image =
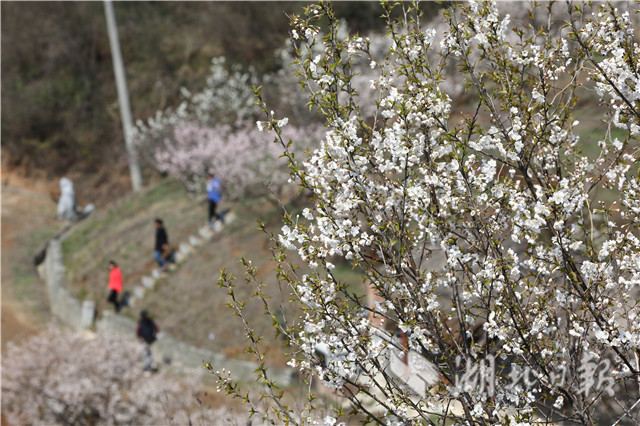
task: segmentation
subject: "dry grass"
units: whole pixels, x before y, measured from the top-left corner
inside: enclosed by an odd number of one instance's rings
[[[235,214],[235,220],[204,244],[173,272],[158,281],[155,287],[132,309],[125,309],[123,314],[136,317],[139,310],[148,309],[156,318],[162,330],[175,337],[197,346],[222,352],[231,357],[252,359],[244,353],[247,344],[242,323],[227,306],[226,290],[217,285],[222,268],[237,278],[237,295],[243,299],[250,299],[254,289],[244,282],[244,268],[238,261],[243,257],[251,260],[267,286],[265,292],[277,303],[288,300],[289,296],[281,291],[276,281],[268,237],[258,229],[257,220],[265,221],[274,232],[279,226],[279,209],[261,198],[232,203],[222,201],[220,207],[223,212],[229,210]],[[68,272],[69,285],[76,296],[96,301],[99,312],[107,306],[106,298],[108,277],[107,262],[113,258],[123,270],[125,291],[139,285],[142,276],[150,274],[155,265],[152,258],[155,231],[152,218],[163,217],[172,246],[186,241],[204,224],[206,217],[206,203],[188,197],[180,184],[170,180],[136,194],[131,194],[116,202],[106,210],[97,212],[75,227],[63,244],[65,261]],[[258,334],[266,336],[264,341],[269,363],[284,364],[281,343],[269,338],[273,334],[270,318],[263,315],[262,303],[251,299],[246,308],[247,317]]]
[[[20,340],[42,328],[49,317],[48,298],[45,287],[40,280],[33,261],[34,254],[43,242],[61,229],[61,225],[55,220],[56,206],[46,194],[14,186],[2,186],[2,193],[2,315],[2,345],[3,351],[8,341]]]

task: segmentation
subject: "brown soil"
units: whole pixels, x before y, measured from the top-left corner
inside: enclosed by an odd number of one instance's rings
[[[3,353],[8,342],[21,339],[42,329],[48,317],[48,312],[45,289],[37,274],[33,260],[33,254],[43,241],[38,240],[39,236],[45,237],[53,233],[60,227],[55,218],[56,206],[47,192],[48,184],[41,180],[29,181],[7,173],[3,168],[2,182],[10,185],[3,185],[1,191],[1,205],[2,227],[1,238],[2,266],[1,271],[2,321],[1,336]]]
[[[15,341],[35,333],[39,330],[27,317],[24,313],[25,309],[22,304],[14,299],[12,300],[7,299],[6,295],[3,295],[2,304],[2,351],[4,351],[7,343],[11,341]]]

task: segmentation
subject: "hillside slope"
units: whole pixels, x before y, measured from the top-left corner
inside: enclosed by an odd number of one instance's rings
[[[9,341],[19,341],[44,328],[49,318],[48,302],[44,285],[40,281],[32,259],[35,252],[42,242],[60,230],[62,225],[55,221],[56,206],[41,187],[27,186],[15,186],[12,178],[12,185],[3,185],[1,189],[2,197],[2,260],[1,276],[2,282],[2,347],[3,353]],[[7,181],[8,175],[3,169],[3,182]]]
[[[244,268],[240,263],[240,258],[250,259],[258,271],[258,276],[266,285],[265,292],[276,303],[287,303],[290,297],[285,287],[278,285],[270,250],[271,245],[265,233],[257,230],[258,220],[266,223],[268,228],[275,232],[279,229],[281,209],[263,199],[248,199],[240,201],[220,203],[220,212],[233,213],[234,219],[200,247],[173,271],[158,280],[153,290],[149,292],[131,308],[125,308],[121,314],[135,318],[141,309],[147,309],[154,315],[162,329],[174,337],[199,347],[222,352],[229,356],[245,358],[246,341],[241,322],[227,306],[226,290],[216,284],[223,268],[237,278],[236,295],[242,299],[248,299],[256,290],[244,282]],[[148,187],[139,194],[130,194],[108,206],[106,210],[96,212],[75,226],[63,243],[64,256],[69,284],[76,297],[97,301],[98,314],[112,306],[106,302],[108,277],[107,262],[114,259],[123,271],[125,291],[133,291],[134,286],[140,286],[142,277],[149,276],[156,267],[153,257],[154,231],[153,218],[163,218],[172,246],[188,242],[190,236],[198,233],[206,220],[206,204],[188,196],[182,186],[174,180],[166,180],[156,186]],[[258,334],[267,334],[268,361],[278,364],[284,363],[280,344],[271,338],[271,319],[263,315],[262,305],[256,299],[247,304],[246,311],[252,326]],[[357,284],[358,275],[343,265],[337,267],[340,276]],[[287,207],[299,209],[303,200],[298,199]]]

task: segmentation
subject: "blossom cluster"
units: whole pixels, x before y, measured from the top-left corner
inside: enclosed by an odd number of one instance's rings
[[[51,327],[47,331],[26,340],[19,345],[9,344],[7,352],[2,359],[2,402],[3,416],[12,424],[232,424],[248,415],[240,415],[223,409],[199,406],[195,395],[201,373],[192,369],[173,368],[173,375],[167,371],[160,371],[150,376],[144,375],[142,366],[143,344],[130,337],[119,334],[99,333],[95,335],[79,332],[64,331]]]
[[[227,68],[225,57],[217,57],[212,59],[212,63],[204,87],[193,93],[185,88],[181,89],[183,100],[177,108],[169,108],[163,111],[158,110],[154,116],[149,118],[145,121],[138,120],[133,131],[133,136],[137,143],[143,146],[150,141],[160,139],[180,124],[192,121],[202,126],[212,126],[220,123],[233,124],[237,121],[253,117],[257,112],[251,87],[256,84],[256,75],[253,69],[243,70],[237,65]]]
[[[227,125],[217,125],[210,127],[204,127],[192,122],[185,122],[176,125],[171,136],[164,139],[154,154],[154,160],[158,170],[181,180],[187,189],[195,192],[202,189],[203,180],[211,171],[224,180],[229,198],[236,198],[246,194],[258,184],[270,186],[275,190],[288,181],[287,161],[282,157],[283,149],[272,141],[272,137],[266,132],[262,132],[251,122],[245,121],[234,127]],[[284,138],[300,141],[300,146],[307,146],[321,136],[320,128],[315,125],[306,128],[286,127],[283,132]]]
[[[253,89],[260,78],[253,69],[244,70],[236,64],[228,67],[224,58],[214,58],[203,89],[193,93],[183,87],[182,92],[184,100],[177,108],[159,111],[145,122],[138,121],[134,134],[135,141],[146,149],[148,161],[159,171],[180,180],[190,192],[202,192],[208,173],[214,173],[223,179],[225,188],[230,198],[237,198],[252,192],[264,193],[266,187],[278,194],[289,181],[287,163],[282,157],[284,151],[282,145],[274,144],[272,138],[253,125],[258,113]],[[282,137],[297,140],[296,152],[302,152],[317,141],[320,135],[320,125],[309,123],[305,126],[287,126]],[[284,83],[278,85],[270,75],[260,76],[261,80],[266,80],[275,92],[282,94],[286,85],[288,93],[296,81],[279,73]],[[288,124],[287,119],[278,124],[283,128]]]
[[[314,203],[299,216],[287,216],[277,241],[284,249],[295,250],[310,272],[287,278],[304,314],[289,331],[289,340],[297,350],[291,363],[344,393],[356,407],[372,415],[365,401],[373,398],[387,423],[414,421],[435,413],[469,422],[529,421],[544,414],[534,409],[539,402],[561,419],[589,423],[594,413],[602,414],[599,395],[585,395],[574,380],[560,386],[553,380],[557,371],[576,371],[579,357],[610,357],[615,387],[634,387],[640,375],[640,233],[637,217],[640,207],[638,79],[640,56],[636,39],[637,4],[626,14],[607,4],[592,12],[588,5],[568,5],[562,16],[552,4],[503,13],[495,2],[472,2],[445,7],[442,22],[426,29],[420,22],[420,13],[408,5],[398,20],[387,5],[388,42],[385,59],[372,58],[372,39],[341,34],[334,14],[325,3],[309,7],[305,15],[293,18],[293,40],[299,69],[311,103],[328,121],[322,144],[300,163],[291,158],[294,179],[314,194]],[[535,388],[496,386],[493,398],[473,388],[461,393],[448,386],[461,372],[455,356],[474,363],[491,355],[499,368],[532,368],[540,385]],[[443,378],[439,391],[418,399],[385,370],[391,349],[400,346],[420,352]],[[359,63],[370,63],[379,74],[366,89],[376,92],[374,116],[362,113],[360,94],[354,86]],[[590,141],[576,104],[593,106],[604,123],[599,143]],[[464,103],[451,96],[445,87],[450,62],[454,61],[466,84]],[[346,263],[361,273],[362,283],[344,283],[334,274],[337,263]],[[621,416],[638,396],[618,399]],[[354,285],[372,289],[367,302]],[[278,120],[272,119],[269,127],[278,131]],[[547,20],[535,21],[542,12]],[[324,18],[329,28],[320,30]],[[449,410],[458,404],[458,415]]]
[[[640,128],[637,123],[639,112],[638,105],[640,101],[640,83],[638,73],[638,65],[635,59],[640,56],[640,47],[634,32],[638,19],[635,11],[633,19],[629,10],[623,12],[613,5],[609,4],[600,6],[577,34],[579,42],[583,43],[593,63],[593,68],[590,73],[590,77],[595,81],[595,89],[604,102],[608,102],[613,113],[612,124],[631,133],[635,137],[640,136]]]

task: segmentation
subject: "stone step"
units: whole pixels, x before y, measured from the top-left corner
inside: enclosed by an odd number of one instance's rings
[[[219,232],[222,230],[223,226],[222,222],[218,221],[217,221],[213,223],[213,224],[210,232],[215,233]]]
[[[202,245],[203,241],[197,237],[195,236],[190,236],[189,239],[189,244],[194,247],[198,247],[198,246]]]
[[[186,243],[180,243],[179,247],[178,252],[179,253],[186,256],[187,255],[193,252],[193,250],[194,250],[192,246]]]
[[[147,276],[143,276],[141,280],[142,285],[146,288],[148,289],[152,289],[154,286],[155,282],[154,278]]]
[[[206,241],[210,240],[213,236],[214,234],[211,229],[207,226],[200,228],[198,232],[200,237]]]
[[[225,224],[229,224],[233,222],[236,218],[236,214],[232,211],[226,214],[224,218],[224,222]]]
[[[133,297],[135,297],[137,299],[142,299],[144,296],[146,292],[145,288],[144,287],[136,286],[133,290]]]
[[[174,255],[176,262],[175,264],[170,263],[167,268],[169,272],[175,271],[178,263],[182,263],[187,257],[195,252],[199,246],[213,237],[215,231],[206,226],[198,229],[198,235],[190,235],[188,243],[184,242],[180,243]],[[158,268],[153,268],[151,272],[151,276],[143,276],[141,279],[142,286],[138,286],[134,287],[133,293],[130,299],[130,306],[133,306],[134,301],[143,299],[147,290],[152,290],[155,286],[155,282],[160,279],[167,276],[167,273]],[[222,226],[219,221],[214,224],[219,226],[219,230]]]

